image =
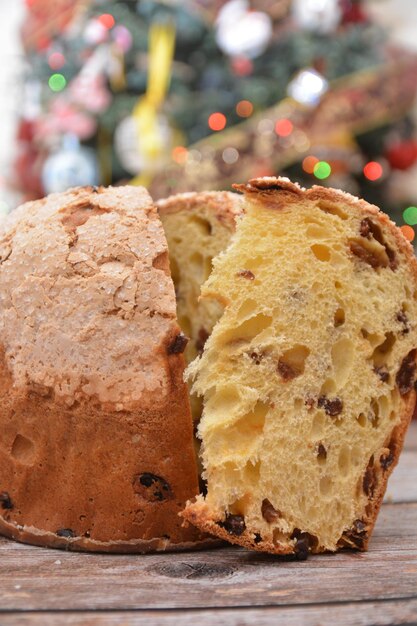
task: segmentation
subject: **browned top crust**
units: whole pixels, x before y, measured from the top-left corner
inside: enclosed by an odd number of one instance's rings
[[[206,191],[204,192],[191,192],[176,194],[160,200],[156,202],[158,209],[161,214],[168,214],[177,212],[183,210],[192,210],[205,204],[210,211],[217,219],[234,230],[236,217],[242,213],[243,207],[243,199],[237,194],[225,191]]]
[[[310,190],[305,188],[285,177],[263,177],[251,179],[247,184],[234,184],[233,188],[251,198],[256,200],[266,207],[273,209],[284,210],[286,203],[298,201],[303,198],[311,201],[315,200],[338,204],[342,203],[363,211],[365,214],[377,216],[380,221],[391,230],[401,251],[405,253],[412,266],[414,273],[417,279],[417,261],[415,257],[413,248],[402,232],[390,218],[376,206],[341,190],[314,185]]]
[[[6,219],[0,232],[0,338],[5,350],[5,357],[16,387],[48,389],[68,405],[86,396],[122,410],[129,410],[141,403],[151,403],[154,408],[156,399],[169,395],[170,384],[166,369],[166,344],[173,340],[177,332],[174,288],[169,274],[168,253],[164,232],[152,199],[144,188],[127,186],[106,188],[87,187],[74,189],[23,205]]]
[[[305,190],[298,183],[294,183],[287,178],[283,177],[265,177],[261,178],[255,178],[249,180],[248,184],[234,184],[233,187],[240,192],[251,193],[256,193],[260,191],[288,191],[297,195],[301,196]]]

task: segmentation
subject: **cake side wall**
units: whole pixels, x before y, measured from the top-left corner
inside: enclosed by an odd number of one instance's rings
[[[187,498],[197,494],[198,486],[188,395],[183,379],[183,340],[175,318],[175,295],[169,272],[166,240],[152,200],[144,190],[132,188],[102,189],[83,188],[52,196],[19,209],[0,232],[0,397],[0,532],[34,543],[59,544],[98,542],[104,544],[123,542],[135,552],[197,540],[197,531],[181,529],[178,514]]]

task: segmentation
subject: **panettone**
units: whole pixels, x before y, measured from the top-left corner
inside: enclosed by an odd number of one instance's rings
[[[184,528],[178,515],[187,499],[198,493],[198,476],[187,387],[183,381],[185,338],[177,323],[174,287],[170,274],[167,243],[157,210],[147,192],[141,188],[79,188],[24,205],[10,215],[0,231],[0,534],[35,544],[98,551],[141,552],[202,546],[208,542],[195,528]]]
[[[201,291],[204,298],[217,299],[225,310],[205,345],[203,354],[188,367],[194,391],[204,398],[204,410],[199,428],[207,493],[188,505],[183,516],[204,531],[255,550],[306,557],[309,552],[334,551],[344,547],[366,549],[377,516],[389,476],[398,459],[414,406],[417,345],[417,265],[411,246],[391,221],[375,207],[341,192],[316,186],[307,191],[285,179],[265,178],[237,187],[245,193],[245,213],[227,250],[214,260],[214,269]]]
[[[237,217],[242,214],[243,198],[238,193],[222,192],[192,192],[174,195],[157,203],[158,209],[168,243],[171,274],[175,286],[178,322],[185,335],[189,338],[184,354],[187,364],[203,351],[205,342],[211,333],[213,327],[222,314],[223,307],[217,300],[199,299],[201,286],[210,275],[212,268],[212,261],[221,251],[225,250],[235,229]],[[197,422],[201,415],[202,405],[200,398],[193,393],[190,398],[194,421]]]
[[[35,544],[96,551],[142,552],[216,545],[205,533],[255,549],[304,557],[310,552],[367,547],[389,475],[397,461],[415,400],[417,266],[411,248],[393,224],[377,209],[346,194],[317,187],[306,191],[284,179],[257,179],[239,188],[246,196],[221,192],[180,194],[154,204],[144,188],[78,188],[24,205],[7,218],[0,233],[0,534]],[[191,396],[195,422],[200,418],[202,398],[206,407],[199,428],[208,493],[195,499],[199,486],[189,394],[183,379],[185,363],[193,360],[188,371],[196,394]],[[182,527],[181,512],[189,499],[184,517],[196,526]]]

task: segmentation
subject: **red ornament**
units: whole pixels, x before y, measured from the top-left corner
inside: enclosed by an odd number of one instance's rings
[[[25,119],[21,119],[18,126],[17,135],[17,140],[24,142],[32,142],[34,138],[35,132],[35,125],[32,121]]]
[[[252,61],[248,58],[244,56],[237,56],[232,59],[231,64],[232,70],[235,75],[240,76],[247,76],[253,73],[253,65]]]
[[[400,141],[391,145],[387,150],[385,155],[392,168],[395,169],[404,171],[409,169],[417,160],[417,141],[413,139]]]
[[[50,46],[51,44],[51,40],[48,36],[42,35],[38,38],[37,45],[37,47],[40,52],[47,50]]]
[[[363,8],[361,0],[341,0],[342,10],[342,25],[357,24],[365,23],[368,21],[368,17],[366,13]]]
[[[27,14],[22,26],[22,38],[24,46],[27,50],[37,49],[41,52],[47,50],[50,45],[51,39],[66,29],[75,17],[77,13],[82,10],[85,3],[81,0],[26,0]]]
[[[41,167],[42,159],[39,152],[31,147],[27,143],[26,147],[22,147],[14,162],[14,177],[18,188],[19,188],[26,193],[28,198],[39,198],[43,196],[44,192],[41,180]]]

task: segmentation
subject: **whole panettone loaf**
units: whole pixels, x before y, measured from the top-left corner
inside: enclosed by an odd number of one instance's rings
[[[208,493],[188,505],[183,517],[203,530],[246,547],[305,558],[309,552],[334,551],[344,547],[367,549],[389,476],[398,459],[414,406],[417,345],[417,264],[410,245],[391,221],[375,207],[339,191],[315,187],[307,191],[285,179],[265,178],[237,187],[246,194],[245,213],[227,250],[214,259],[214,270],[202,290],[203,297],[220,301],[225,310],[206,343],[203,354],[189,366],[189,377],[194,380],[194,392],[204,397],[204,410],[199,429]]]
[[[167,244],[160,219],[149,195],[141,188],[123,187],[115,188],[79,188],[24,205],[8,218],[0,233],[0,533],[30,543],[76,549],[141,552],[203,545],[203,537],[194,529],[183,529],[178,514],[187,499],[199,492],[188,393],[183,379],[185,339],[177,323],[174,287],[170,276]]]

